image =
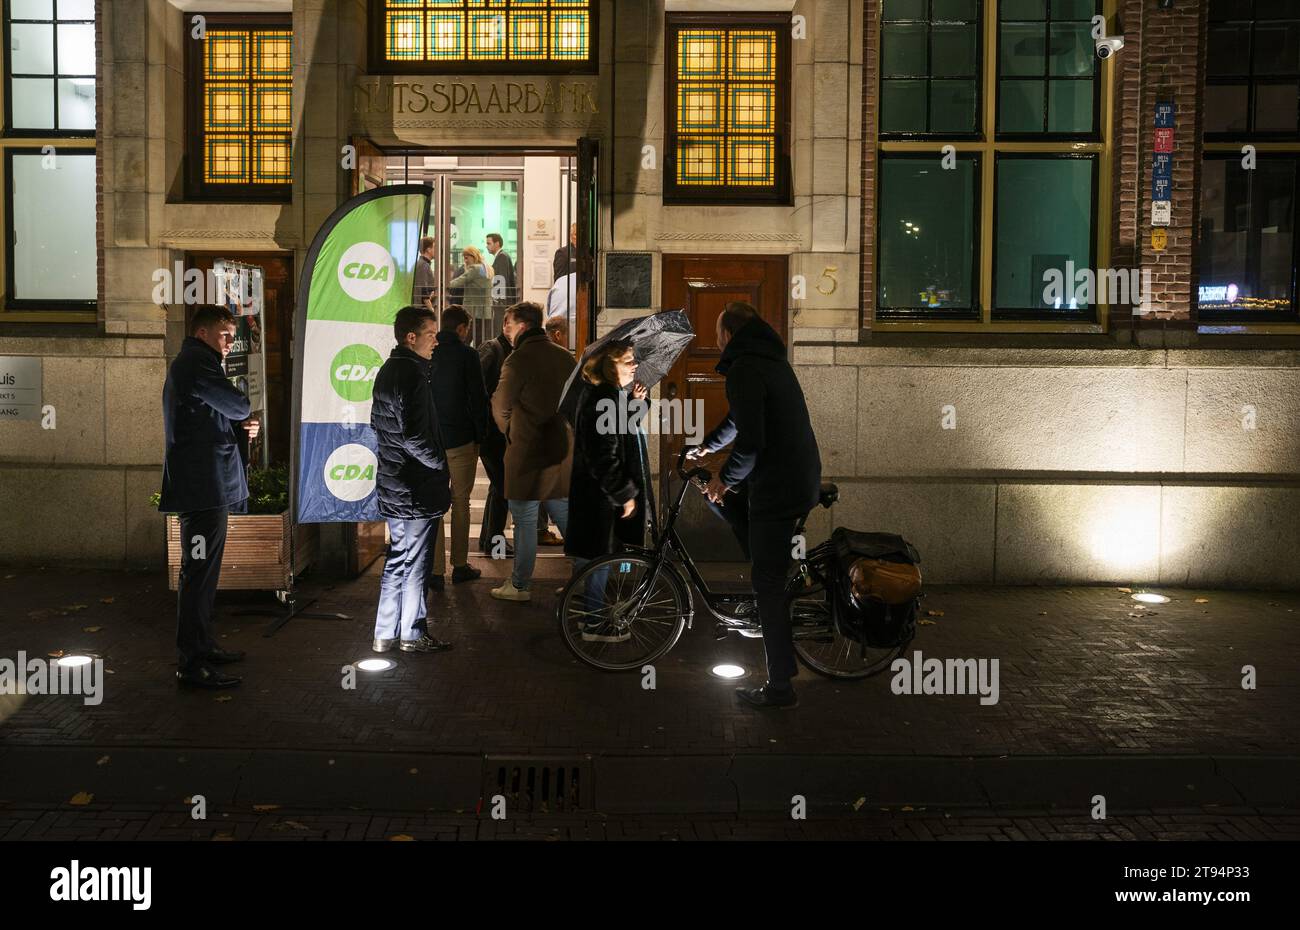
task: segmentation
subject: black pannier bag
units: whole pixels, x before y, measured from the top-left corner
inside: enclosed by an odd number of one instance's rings
[[[836,560],[833,613],[841,636],[874,648],[904,647],[914,638],[921,591],[920,556],[912,545],[897,534],[861,532],[841,527],[833,531],[831,538]]]

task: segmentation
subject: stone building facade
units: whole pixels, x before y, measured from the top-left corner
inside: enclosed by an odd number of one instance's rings
[[[594,69],[563,72],[374,68],[377,4],[361,0],[276,0],[260,3],[173,0],[95,2],[98,289],[92,314],[0,309],[0,356],[42,360],[42,403],[57,410],[57,426],[0,421],[0,561],[158,565],[164,559],[163,522],[147,501],[158,484],[162,449],[159,397],[166,365],[183,338],[184,307],[153,302],[154,273],[197,255],[274,256],[298,275],[316,229],[355,188],[346,146],[409,150],[570,150],[583,138],[597,143],[594,304],[608,306],[611,263],[630,255],[649,262],[650,299],[641,307],[607,308],[595,323],[723,293],[773,299],[822,444],[823,475],[841,486],[840,501],[814,532],[839,524],[901,532],[918,545],[930,581],[953,583],[1121,582],[1289,587],[1300,583],[1294,552],[1300,547],[1300,343],[1293,284],[1289,314],[1241,323],[1200,313],[1203,159],[1235,143],[1207,140],[1204,113],[1222,27],[1207,3],[1111,0],[1096,4],[1108,34],[1123,34],[1125,47],[1090,71],[1098,132],[1085,140],[993,139],[1012,86],[988,63],[993,49],[1015,49],[1040,18],[1055,43],[1054,4],[1024,0],[938,0],[606,0],[593,4]],[[672,22],[691,17],[777,17],[790,38],[778,79],[788,97],[788,124],[777,135],[777,163],[790,167],[786,202],[696,202],[669,183],[683,139],[673,132],[682,75],[668,38]],[[289,16],[292,30],[292,188],[285,202],[190,198],[186,184],[189,15],[247,12]],[[1066,319],[997,317],[994,242],[997,165],[1049,151],[1094,161],[1092,267],[1150,270],[1153,294]],[[970,313],[899,312],[880,304],[891,241],[880,225],[900,215],[883,176],[906,158],[931,159],[938,174],[945,144],[981,178],[970,221],[976,230]],[[897,131],[885,93],[905,94],[937,73],[893,81],[910,37],[952,32],[945,19],[965,16],[978,49],[972,83],[985,135]],[[1174,102],[1171,214],[1158,249],[1152,237],[1154,110],[1163,101]],[[1297,135],[1275,132],[1257,146],[1272,159],[1295,158]],[[339,527],[321,532],[326,566],[341,565]],[[67,138],[6,138],[4,145],[68,145]],[[679,389],[716,390],[688,370]],[[1044,93],[1056,93],[1050,57]]]

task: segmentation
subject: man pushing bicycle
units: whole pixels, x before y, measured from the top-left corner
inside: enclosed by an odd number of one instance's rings
[[[786,348],[779,335],[747,302],[729,302],[717,319],[717,343],[722,355],[715,369],[726,377],[727,416],[688,457],[696,459],[734,443],[726,462],[705,489],[706,496],[733,529],[751,566],[766,655],[767,681],[763,688],[737,689],[738,698],[758,708],[795,706],[798,700],[791,682],[797,671],[793,637],[784,599],[787,578],[793,558],[795,526],[818,502],[821,473],[819,452],[803,393],[786,356]]]

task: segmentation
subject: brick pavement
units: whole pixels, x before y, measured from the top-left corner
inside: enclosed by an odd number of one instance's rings
[[[957,755],[1163,753],[1295,754],[1300,746],[1293,710],[1300,695],[1300,638],[1296,634],[1300,593],[1177,591],[1172,603],[1141,611],[1115,588],[953,588],[932,590],[924,606],[939,615],[923,626],[913,647],[928,657],[998,657],[1001,671],[999,704],[983,707],[975,696],[892,695],[887,674],[858,683],[834,682],[800,671],[800,708],[767,715],[737,706],[729,685],[712,680],[706,671],[716,660],[735,659],[761,675],[761,642],[712,639],[710,623],[698,623],[658,665],[657,690],[644,691],[637,675],[601,674],[578,665],[561,643],[552,618],[554,585],[540,577],[531,605],[500,604],[487,595],[502,566],[487,564],[484,580],[452,588],[434,603],[440,634],[456,641],[453,653],[399,657],[399,668],[342,690],[340,667],[368,654],[377,574],[346,583],[308,582],[304,590],[320,597],[315,607],[352,613],[352,622],[296,619],[271,640],[260,636],[267,619],[230,616],[249,595],[223,596],[218,627],[225,647],[247,649],[243,686],[222,703],[207,693],[178,693],[173,680],[173,599],[161,574],[0,569],[0,656],[92,649],[107,662],[106,698],[95,708],[65,697],[0,697],[0,745],[269,747],[462,753],[820,753]],[[1241,667],[1257,667],[1259,689],[1242,690]],[[564,563],[542,566],[554,578]]]

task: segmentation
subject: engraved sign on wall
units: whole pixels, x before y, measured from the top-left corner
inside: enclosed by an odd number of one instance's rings
[[[25,356],[9,357],[0,356],[0,422],[39,419],[41,410],[42,358]]]

